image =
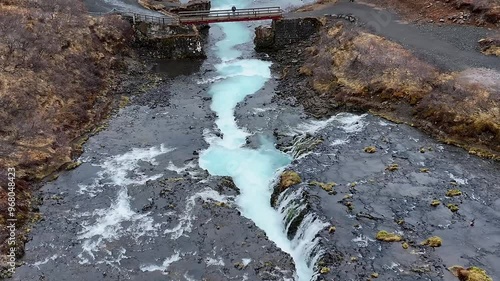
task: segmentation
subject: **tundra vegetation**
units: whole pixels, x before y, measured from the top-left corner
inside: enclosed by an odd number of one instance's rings
[[[30,220],[31,191],[34,183],[46,178],[62,168],[72,168],[76,166],[72,161],[78,154],[85,139],[84,135],[91,131],[99,121],[107,116],[114,101],[113,90],[117,84],[119,74],[127,68],[124,62],[131,54],[127,45],[133,35],[129,24],[116,15],[97,18],[86,15],[82,0],[0,0],[0,125],[0,186],[5,187],[7,183],[6,169],[11,167],[16,169],[16,192],[18,237],[20,246],[28,229],[25,223]],[[1,242],[8,236],[3,226],[6,218],[7,204],[5,189],[0,189],[0,221],[2,225]],[[3,255],[6,250],[6,243],[2,242],[0,248]],[[18,246],[18,256],[23,255],[23,247]]]

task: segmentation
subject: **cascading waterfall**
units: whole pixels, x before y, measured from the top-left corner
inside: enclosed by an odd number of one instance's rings
[[[264,230],[269,239],[275,242],[277,246],[292,256],[296,264],[297,280],[302,281],[310,281],[314,275],[314,265],[320,253],[317,247],[316,233],[326,226],[312,215],[306,215],[297,230],[295,236],[290,240],[287,236],[286,224],[288,210],[296,206],[287,206],[286,200],[282,198],[279,212],[270,206],[271,185],[276,176],[278,170],[288,165],[292,160],[290,156],[276,149],[273,143],[263,138],[261,146],[257,149],[245,148],[246,138],[251,134],[244,129],[239,128],[235,120],[234,111],[237,104],[263,87],[267,80],[271,78],[270,63],[265,61],[254,59],[241,59],[242,52],[234,47],[251,41],[251,31],[240,23],[226,23],[218,25],[225,34],[225,38],[216,44],[216,55],[222,62],[216,65],[219,79],[210,87],[209,92],[212,97],[211,109],[217,114],[216,124],[223,135],[222,138],[211,136],[205,137],[210,147],[200,154],[199,165],[212,175],[221,176],[231,176],[234,182],[240,190],[240,194],[236,199],[236,203],[241,211],[242,215],[250,219],[260,228]],[[231,8],[230,3],[222,1],[213,1],[213,5],[217,8]]]

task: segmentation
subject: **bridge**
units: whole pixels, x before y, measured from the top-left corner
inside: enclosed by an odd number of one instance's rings
[[[194,25],[204,24],[226,22],[251,21],[277,19],[283,18],[283,10],[279,7],[259,7],[261,8],[237,9],[236,11],[228,10],[218,10],[190,11],[180,12],[177,14],[173,14],[170,16],[155,16],[136,13],[132,12],[113,10],[107,13],[90,13],[93,15],[100,16],[110,14],[118,14],[134,22],[147,22],[162,25],[187,25],[196,24]]]
[[[262,7],[260,8],[238,9],[236,11],[228,10],[193,11],[179,12],[178,15],[180,24],[204,24],[224,22],[249,21],[279,19],[283,18],[283,10],[279,7]]]

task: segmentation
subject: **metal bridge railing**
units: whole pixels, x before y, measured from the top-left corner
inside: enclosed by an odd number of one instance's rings
[[[125,18],[131,20],[135,23],[138,22],[145,22],[158,24],[163,25],[175,25],[180,23],[178,17],[161,17],[142,14],[126,11],[111,10],[110,12],[88,12],[89,15],[95,16],[118,15],[120,15]]]
[[[163,25],[174,25],[179,23],[179,19],[176,17],[162,17],[147,15],[130,12],[123,12],[120,14],[124,17],[131,19],[134,23],[137,22],[145,22],[158,24]]]
[[[246,20],[254,20],[274,18],[279,18],[283,16],[283,10],[279,7],[265,7],[261,8],[237,9],[236,11],[228,10],[216,10],[194,11],[189,11],[179,12],[178,15],[167,17],[169,16],[162,17],[136,13],[128,11],[121,11],[113,9],[109,12],[104,13],[102,12],[89,12],[88,14],[96,16],[102,16],[115,14],[131,20],[135,23],[140,22],[145,22],[163,25],[190,24],[216,22]]]
[[[235,11],[229,10],[193,11],[187,11],[178,13],[180,23],[200,21],[200,22],[209,21],[226,20],[228,21],[240,19],[258,19],[268,17],[279,17],[283,15],[283,10],[279,7],[265,7],[261,8],[239,9]]]

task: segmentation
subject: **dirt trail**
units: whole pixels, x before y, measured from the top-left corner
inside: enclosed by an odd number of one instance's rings
[[[354,16],[357,20],[356,24],[369,29],[370,31],[399,43],[413,52],[419,57],[445,70],[452,71],[458,71],[473,67],[481,67],[500,70],[500,58],[491,56],[486,56],[480,53],[477,41],[495,32],[494,30],[479,27],[435,24],[412,24],[403,22],[399,16],[386,10],[379,9],[362,2],[349,2],[344,0],[314,11],[289,13],[287,17],[292,18],[308,16],[318,16],[336,14],[349,14]]]
[[[156,11],[149,10],[140,5],[136,0],[109,0],[105,1],[101,0],[84,0],[85,5],[90,12],[109,12],[113,10],[113,9],[121,11],[128,11],[154,16],[166,16]]]

